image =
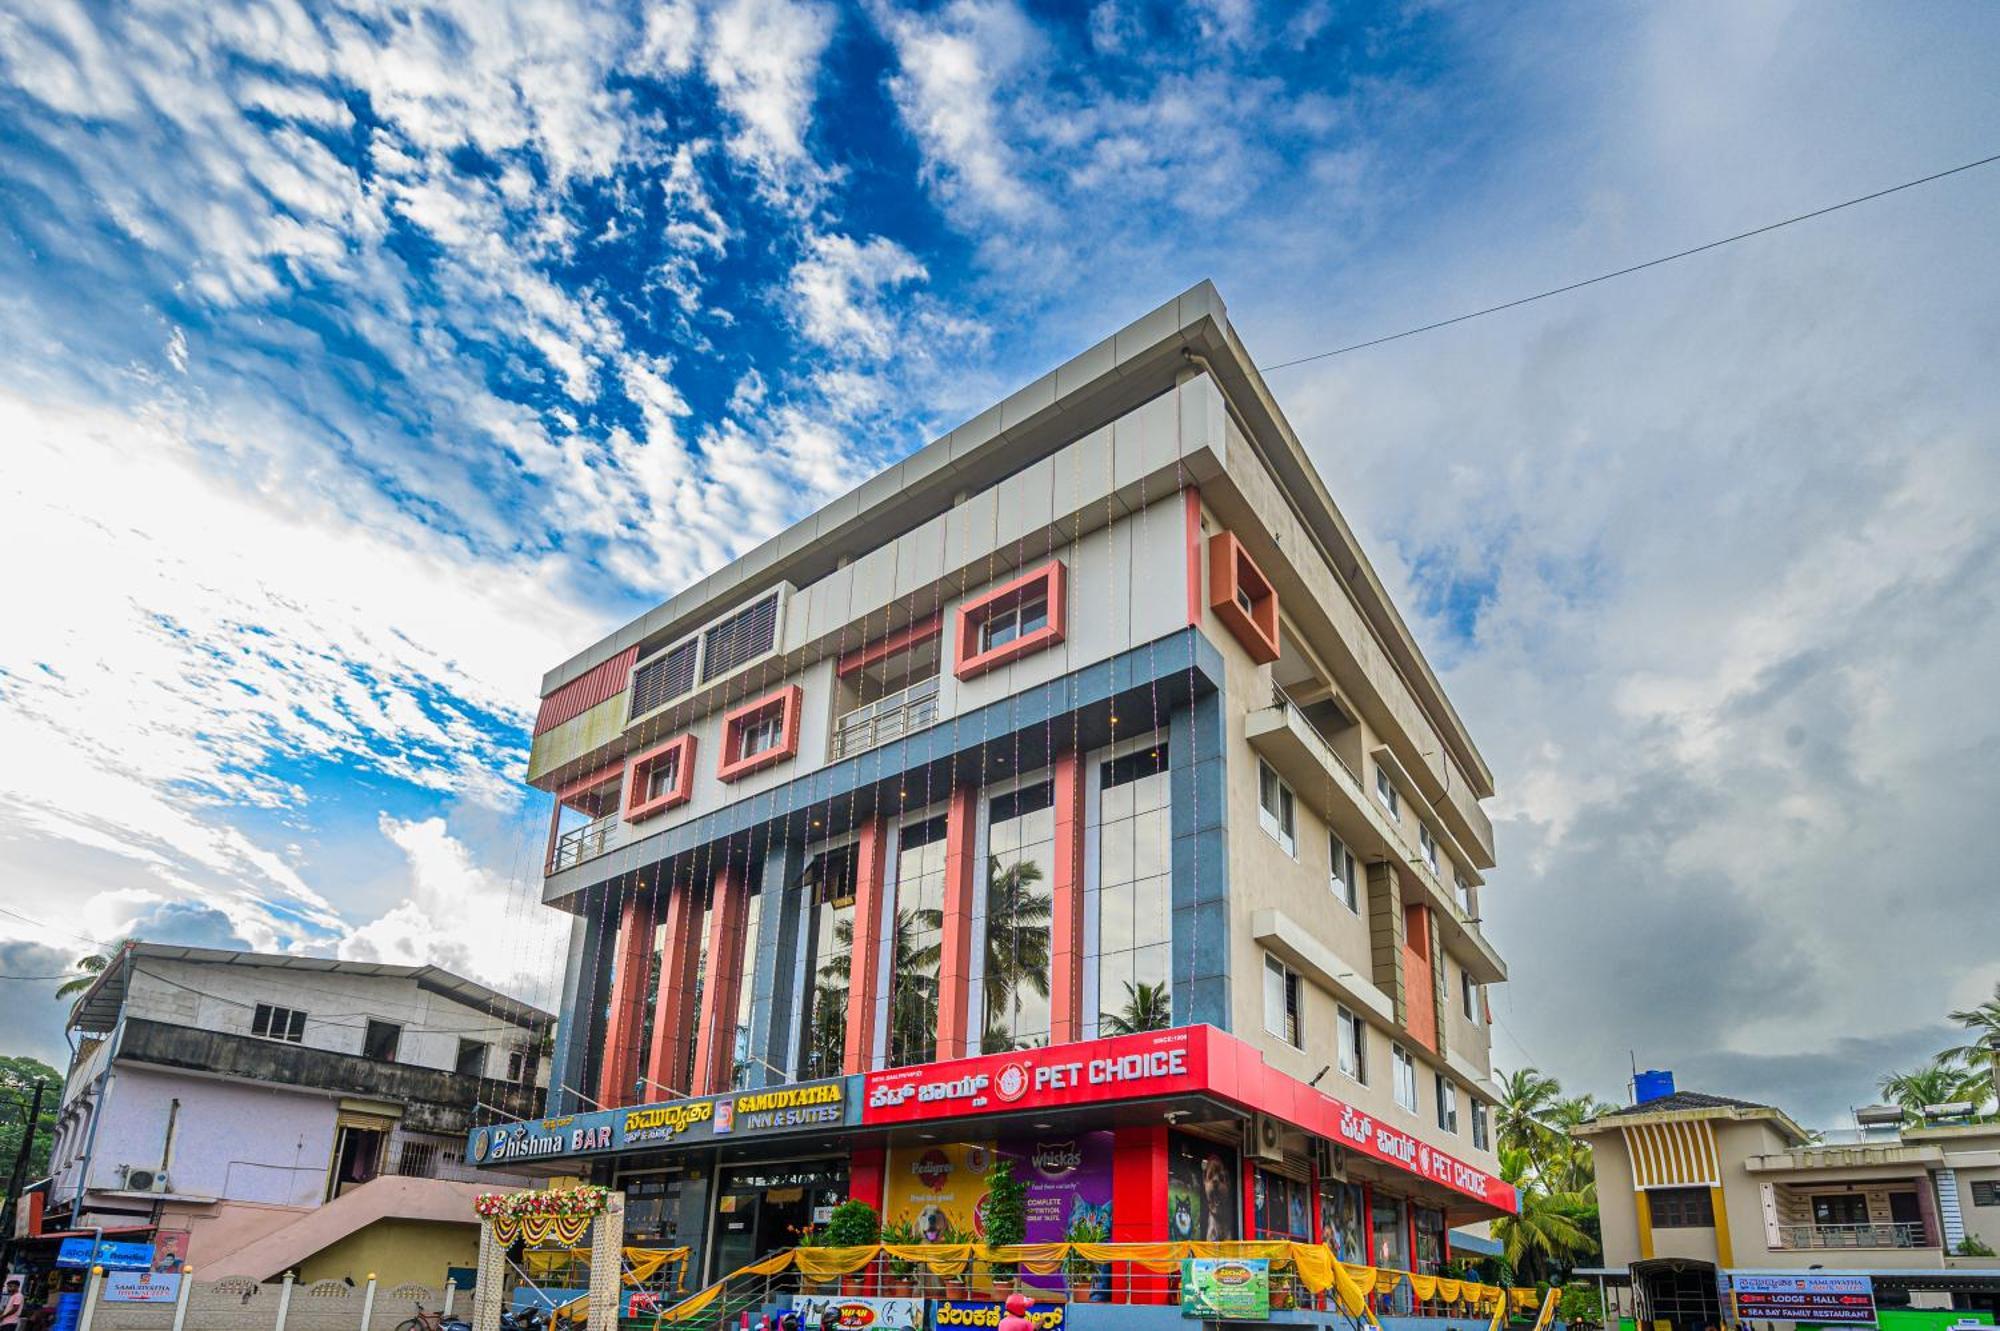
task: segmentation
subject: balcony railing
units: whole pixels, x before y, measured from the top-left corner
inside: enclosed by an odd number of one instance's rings
[[[1329,738],[1314,725],[1305,712],[1282,688],[1274,683],[1272,687],[1272,704],[1281,710],[1289,710],[1318,738],[1329,756],[1333,758],[1358,792],[1362,789],[1361,781],[1347,761],[1335,748]]]
[[[609,839],[618,822],[616,811],[562,834],[558,840],[551,861],[549,872],[553,873],[570,868],[602,855],[609,847]]]
[[[938,719],[939,676],[935,675],[845,714],[835,720],[832,758],[837,761],[933,725]]]
[[[1925,1226],[1920,1222],[1895,1222],[1891,1223],[1829,1224],[1793,1224],[1780,1226],[1780,1247],[1787,1250],[1919,1248],[1930,1246]]]

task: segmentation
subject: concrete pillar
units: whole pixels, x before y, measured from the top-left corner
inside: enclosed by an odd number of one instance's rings
[[[691,1095],[711,1095],[727,1089],[733,1084],[736,1027],[749,895],[749,880],[744,848],[724,848],[713,882],[706,931],[706,970],[702,988]]]
[[[613,961],[612,990],[596,1097],[607,1108],[633,1103],[645,1098],[637,1093],[639,1046],[643,1024],[647,986],[650,982],[654,918],[646,890],[634,884],[628,890],[619,910]]]
[[[590,1246],[591,1254],[590,1278],[586,1331],[618,1331],[623,1306],[622,1291],[622,1251],[624,1235],[624,1196],[621,1191],[608,1194],[605,1210],[593,1221]],[[488,1331],[476,1326],[473,1331]]]
[[[968,1051],[970,990],[975,883],[981,878],[976,860],[977,785],[967,784],[955,788],[949,798],[947,813],[946,860],[939,982],[939,1008],[936,1058],[942,1060],[966,1057]]]
[[[1137,1125],[1114,1128],[1111,1242],[1162,1242],[1168,1238],[1168,1129],[1163,1125]],[[1128,1302],[1161,1304],[1167,1302],[1165,1278],[1142,1276],[1129,1286]],[[1143,1269],[1126,1265],[1122,1271],[1114,1264],[1114,1279],[1130,1280]]]
[[[868,1072],[875,1046],[877,1007],[880,990],[882,928],[886,882],[887,822],[879,813],[860,824],[857,851],[857,886],[852,931],[852,945],[842,1066],[844,1076]]]
[[[795,883],[803,868],[803,844],[779,835],[763,852],[761,886],[763,901],[757,944],[758,959],[754,974],[750,1032],[751,1060],[748,1082],[751,1087],[766,1087],[788,1076],[796,1041],[792,1021],[800,1006],[794,977],[803,894]]]
[[[1085,877],[1085,795],[1084,762],[1080,752],[1057,753],[1052,762],[1055,843],[1051,878],[1052,898],[1050,980],[1050,1045],[1079,1041],[1083,1031],[1084,901]]]
[[[473,1331],[499,1331],[504,1294],[506,1245],[499,1242],[489,1221],[481,1221],[477,1271],[473,1302]]]
[[[694,995],[701,948],[700,915],[702,887],[682,872],[672,884],[663,915],[665,928],[654,1010],[652,1038],[647,1063],[645,1100],[681,1098],[689,1094],[687,1073],[693,1051],[695,1022]]]

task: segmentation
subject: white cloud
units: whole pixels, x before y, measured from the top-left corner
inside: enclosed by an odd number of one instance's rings
[[[861,242],[839,233],[817,233],[808,238],[804,255],[792,270],[790,284],[805,336],[816,345],[845,354],[879,359],[892,353],[899,321],[894,305],[907,304],[904,287],[927,276],[924,266],[902,246],[880,235]]]

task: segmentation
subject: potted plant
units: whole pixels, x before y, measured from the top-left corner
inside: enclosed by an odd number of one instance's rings
[[[888,1276],[885,1293],[892,1297],[909,1297],[913,1292],[913,1277],[916,1263],[910,1260],[885,1253]],[[904,1221],[884,1226],[880,1233],[880,1240],[885,1247],[906,1247],[920,1242],[914,1224]]]
[[[879,1213],[868,1203],[856,1198],[850,1198],[835,1206],[825,1230],[826,1247],[845,1248],[874,1246],[880,1242],[881,1228]],[[866,1295],[868,1283],[866,1266],[843,1279],[843,1292],[850,1296]]]
[[[1064,1268],[1069,1280],[1071,1302],[1089,1301],[1094,1298],[1100,1272],[1099,1264],[1072,1252],[1064,1258]],[[1065,1238],[1071,1244],[1100,1244],[1107,1241],[1106,1229],[1101,1223],[1080,1215],[1070,1223]]]
[[[811,1226],[795,1230],[795,1247],[800,1249],[815,1248],[828,1246],[823,1231]],[[801,1266],[799,1272],[801,1293],[816,1293],[824,1291],[830,1282],[808,1277]]]
[[[1022,1244],[1025,1238],[1025,1213],[1026,1185],[1013,1176],[1012,1161],[1003,1158],[994,1162],[987,1174],[987,1195],[984,1206],[984,1227],[986,1243],[990,1247],[1002,1247]],[[1013,1289],[1018,1264],[1010,1261],[994,1261],[989,1265],[995,1300],[1004,1301]]]
[[[959,1272],[943,1277],[944,1298],[951,1300],[962,1300],[968,1298],[967,1270],[962,1268]],[[943,1245],[970,1245],[976,1237],[965,1230],[948,1226],[937,1241]]]

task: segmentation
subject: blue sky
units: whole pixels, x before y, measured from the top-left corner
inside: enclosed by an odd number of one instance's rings
[[[1254,354],[1274,362],[1574,279],[1996,151],[1992,7],[1327,5],[701,0],[642,5],[0,3],[0,548],[14,569],[0,663],[0,969],[30,976],[123,932],[445,962],[552,1005],[559,924],[533,906],[542,806],[516,783],[541,670],[1196,279],[1215,278]],[[1944,1040],[1940,1014],[2000,979],[1966,913],[1987,911],[1978,828],[2000,790],[2000,723],[1980,681],[1998,652],[1992,219],[2000,171],[1991,169],[1554,303],[1271,376],[1283,404],[1409,612],[1498,774],[1502,860],[1486,912],[1518,979],[1499,994],[1500,1054],[1615,1094],[1627,1051],[1824,1119]]]

